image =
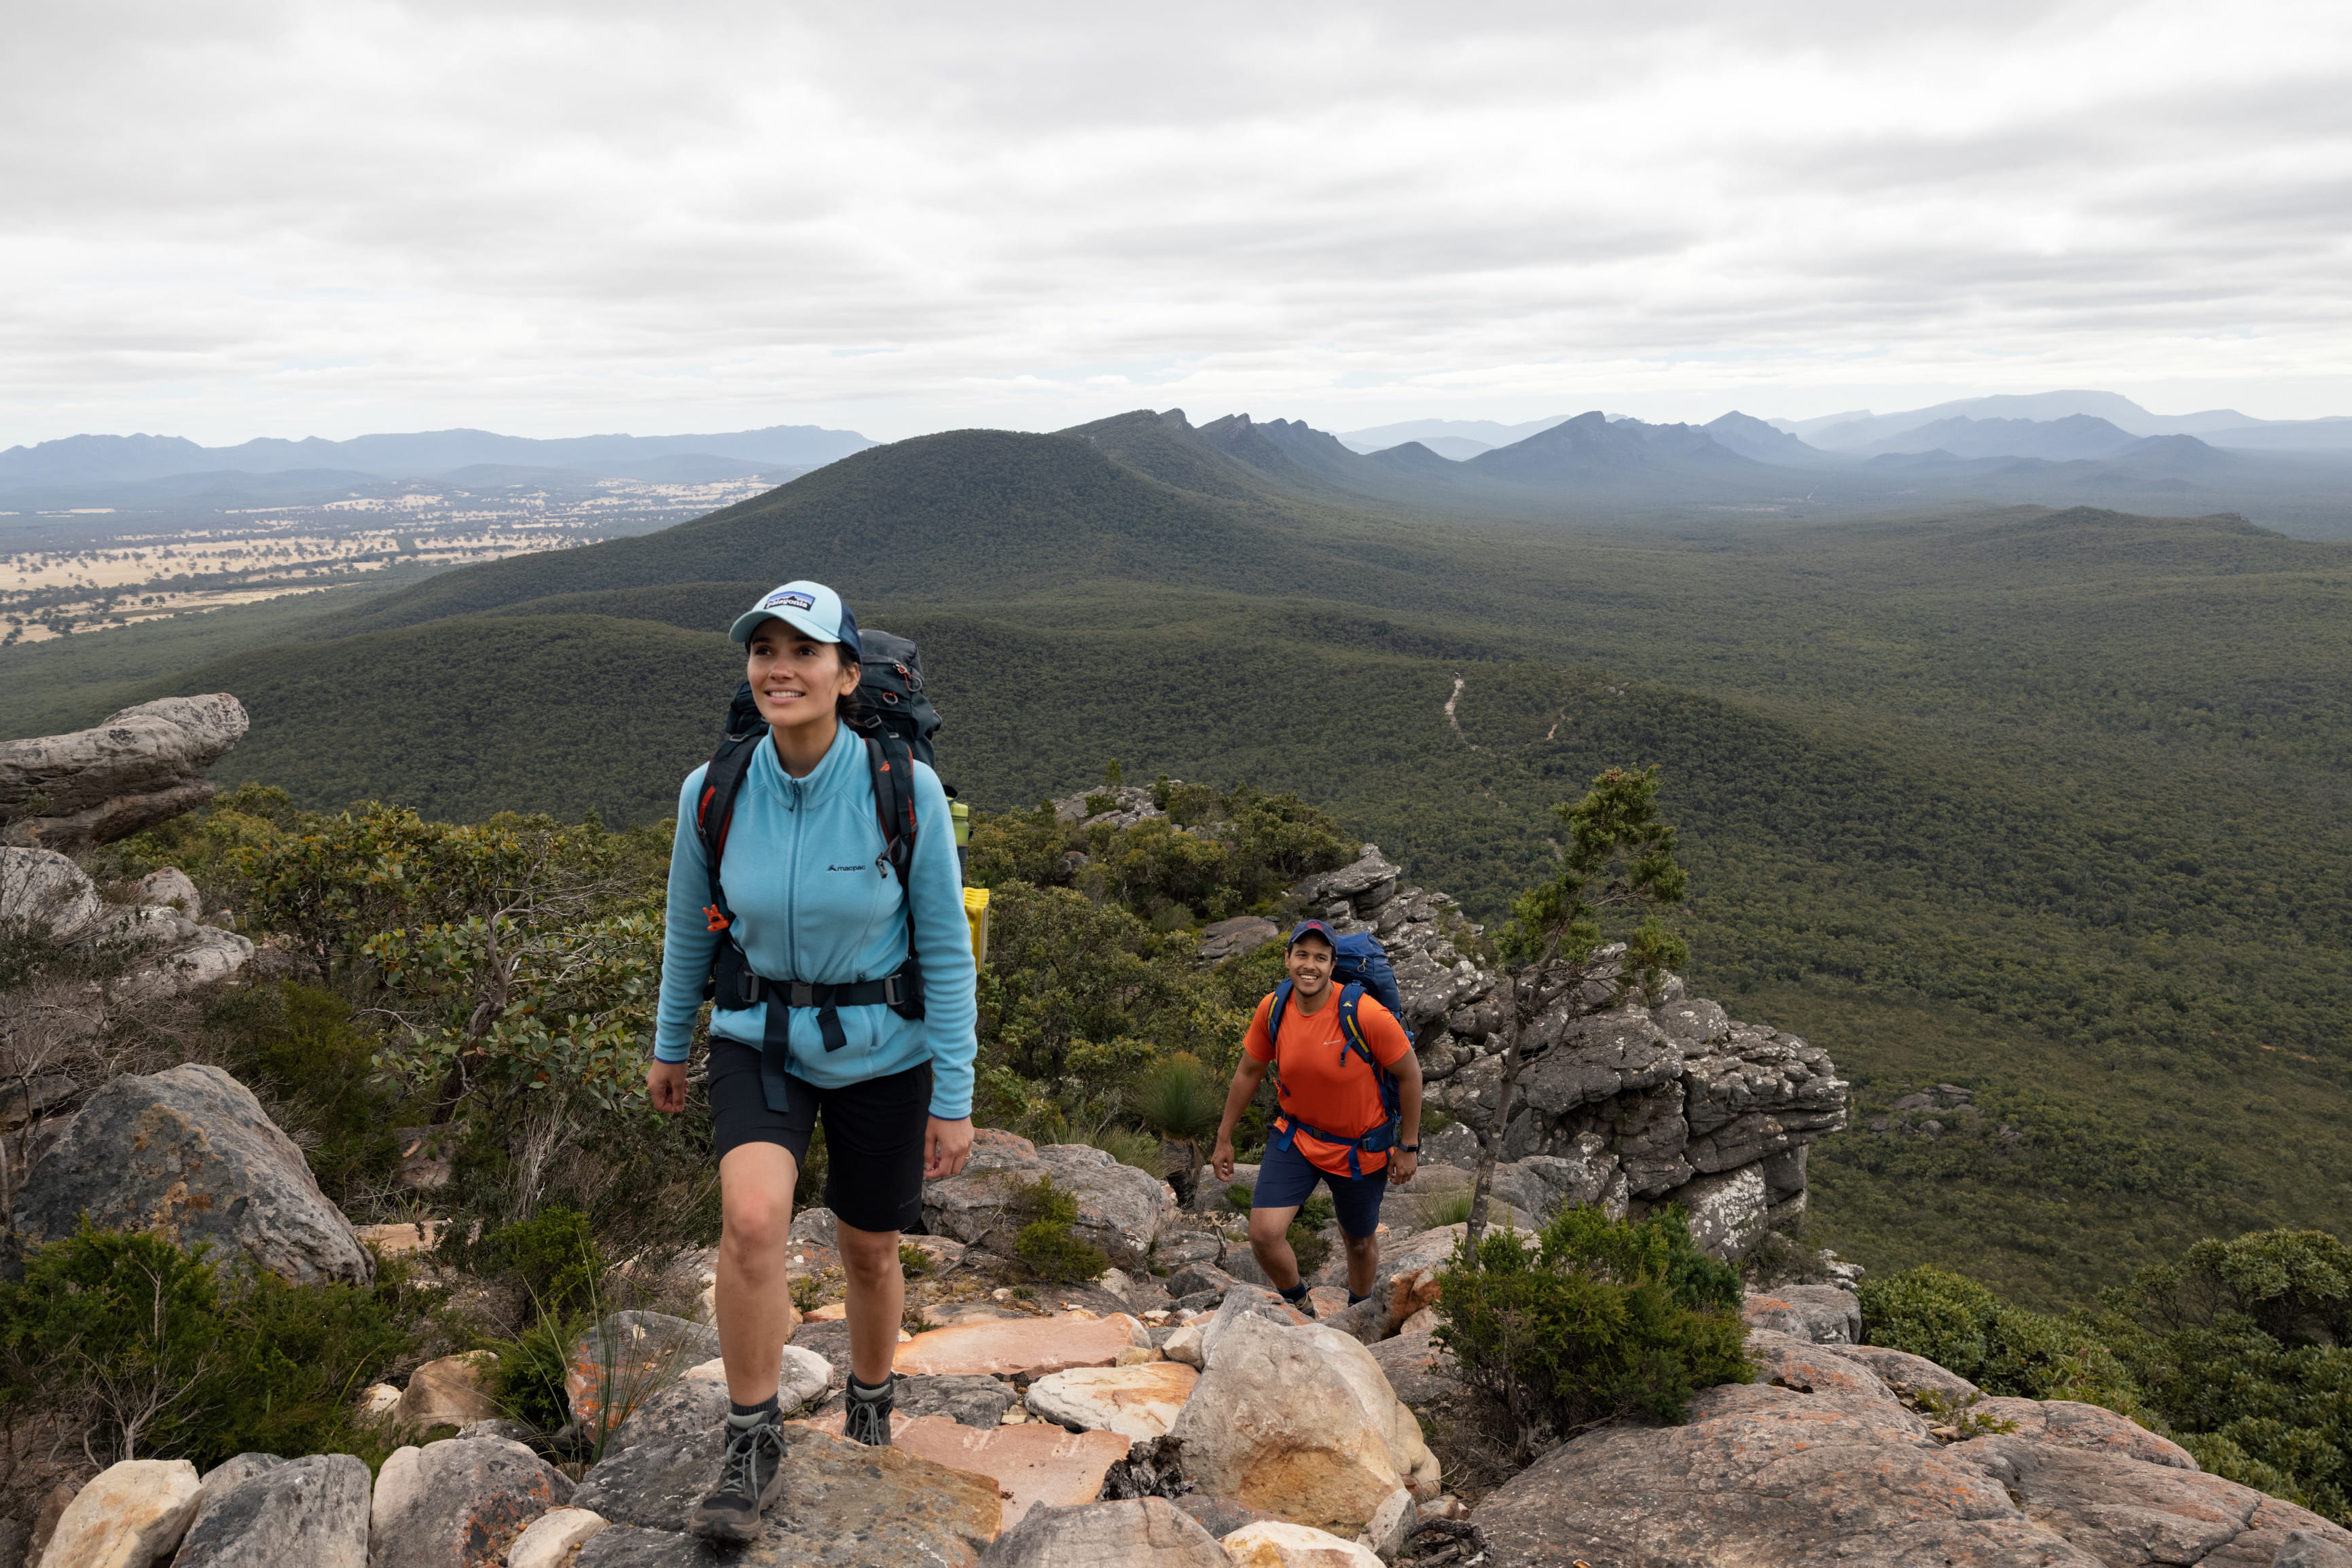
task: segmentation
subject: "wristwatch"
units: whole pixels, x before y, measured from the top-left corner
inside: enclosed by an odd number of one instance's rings
[[[1417,1155],[1421,1152],[1419,1145],[1398,1145],[1399,1152]]]

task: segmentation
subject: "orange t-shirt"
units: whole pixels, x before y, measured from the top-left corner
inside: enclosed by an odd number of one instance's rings
[[[1387,1119],[1374,1071],[1357,1052],[1347,1048],[1338,999],[1339,987],[1333,985],[1322,1008],[1310,1015],[1303,1010],[1295,994],[1285,1008],[1279,1041],[1269,1040],[1266,1022],[1274,1000],[1270,994],[1259,1003],[1244,1040],[1244,1050],[1254,1060],[1276,1062],[1279,1076],[1279,1106],[1301,1123],[1345,1136],[1361,1136]],[[1391,1067],[1412,1048],[1410,1037],[1396,1018],[1369,993],[1359,1000],[1358,1021],[1364,1041],[1384,1066]],[[1316,1167],[1347,1176],[1349,1150],[1301,1132],[1295,1145]],[[1359,1168],[1368,1174],[1386,1167],[1388,1153],[1359,1153]]]

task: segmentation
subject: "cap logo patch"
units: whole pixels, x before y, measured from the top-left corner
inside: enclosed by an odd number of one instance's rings
[[[762,609],[787,608],[806,611],[813,609],[814,601],[812,596],[803,592],[793,591],[780,591],[770,595],[761,604]]]

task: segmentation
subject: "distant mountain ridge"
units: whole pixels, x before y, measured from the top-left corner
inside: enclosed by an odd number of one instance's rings
[[[515,437],[473,429],[358,436],[349,440],[258,438],[231,446],[209,447],[175,436],[83,434],[0,451],[0,488],[157,479],[205,473],[269,474],[300,470],[341,470],[384,478],[424,478],[478,465],[565,469],[616,477],[636,477],[656,460],[689,457],[726,459],[758,466],[813,467],[878,444],[859,434],[809,425],[782,425],[751,431],[665,436],[607,434],[547,439]]]
[[[2099,391],[2077,390],[2030,394],[1998,394],[1956,401],[1909,411],[1882,414],[1860,411],[1801,420],[1771,419],[1766,423],[1826,450],[1860,453],[1927,450],[1883,444],[1933,423],[1958,419],[2010,423],[2053,423],[2079,416],[2102,420],[2132,437],[2189,435],[2212,438],[2211,444],[2272,450],[2352,448],[2352,418],[2337,417],[2299,421],[2267,421],[2230,409],[2209,410],[2182,415],[2158,415],[2121,394]]]

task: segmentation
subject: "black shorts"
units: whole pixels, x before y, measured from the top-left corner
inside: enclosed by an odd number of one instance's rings
[[[710,1039],[709,1085],[717,1156],[750,1143],[780,1145],[803,1166],[821,1106],[826,1133],[825,1203],[841,1222],[856,1229],[881,1232],[920,1228],[924,1153],[933,1075],[929,1062],[897,1073],[837,1088],[824,1088],[788,1073],[789,1110],[772,1112],[764,1094],[761,1050],[715,1034]]]

